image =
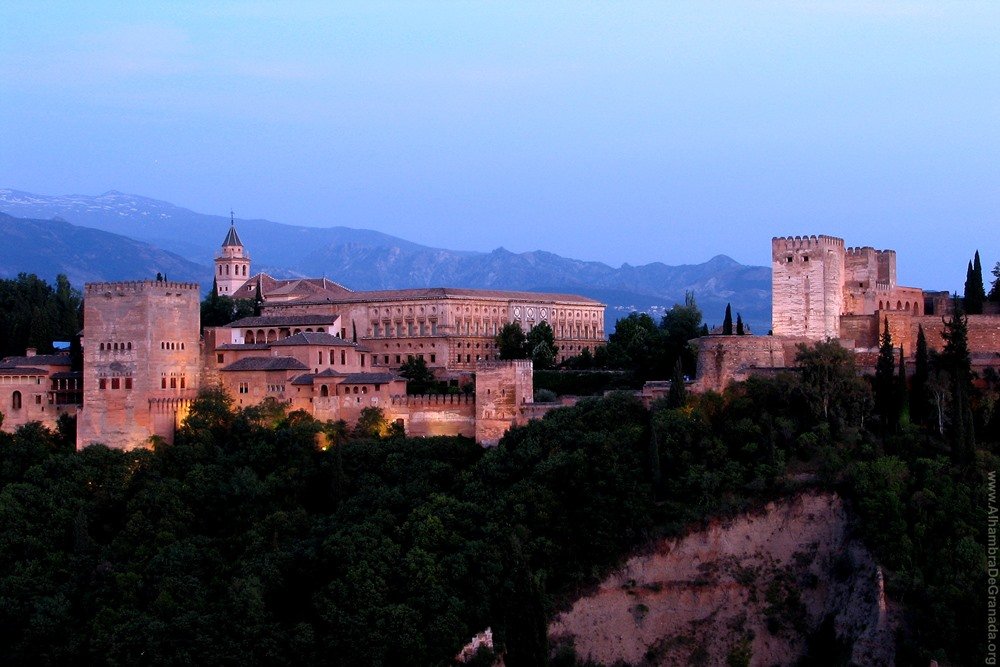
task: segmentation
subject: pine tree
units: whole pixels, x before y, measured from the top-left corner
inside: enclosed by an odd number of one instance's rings
[[[880,348],[877,361],[874,385],[875,405],[885,432],[893,432],[898,421],[896,396],[895,377],[896,367],[894,349],[888,323],[888,318],[885,318],[884,332],[881,337]]]
[[[927,385],[930,376],[929,357],[925,334],[921,324],[919,325],[917,338],[914,371],[911,382],[911,387],[909,397],[909,406],[910,418],[913,423],[925,425],[927,417],[927,404],[928,400]]]
[[[736,323],[736,335],[741,335],[739,336],[745,335],[744,323],[743,323],[740,312],[738,313]]]
[[[723,335],[733,335],[733,323],[731,311],[731,304],[727,303],[723,325]]]

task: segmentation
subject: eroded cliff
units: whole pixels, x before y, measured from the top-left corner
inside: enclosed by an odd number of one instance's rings
[[[892,665],[894,624],[884,596],[882,573],[865,547],[852,535],[844,502],[830,493],[809,493],[769,504],[760,512],[713,524],[680,538],[666,539],[654,544],[649,552],[630,558],[622,569],[603,581],[595,591],[575,601],[572,608],[556,617],[549,627],[550,639],[562,647],[572,646],[577,657],[602,664],[661,665],[716,664],[793,665],[808,654],[828,660],[839,658],[863,665]]]

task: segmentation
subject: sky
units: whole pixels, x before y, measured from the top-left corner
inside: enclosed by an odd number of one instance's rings
[[[42,194],[99,194],[111,189],[160,199],[201,212],[307,225],[370,228],[430,246],[467,250],[544,251],[611,264],[699,263],[721,253],[747,264],[769,265],[771,236],[825,234],[843,237],[848,245],[896,249],[901,284],[961,291],[967,262],[978,247],[987,276],[1000,254],[1000,2],[870,2],[810,0],[759,2],[305,2],[6,2],[0,3],[0,186]]]

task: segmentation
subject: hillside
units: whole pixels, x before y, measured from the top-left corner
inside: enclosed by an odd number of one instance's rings
[[[20,273],[33,273],[51,282],[60,273],[67,275],[73,285],[79,288],[88,281],[152,278],[159,272],[174,280],[201,282],[212,272],[208,265],[200,265],[147,243],[143,243],[120,235],[74,225],[64,221],[15,218],[0,212],[0,277],[11,278]]]
[[[327,276],[355,289],[382,289],[435,286],[573,292],[607,302],[607,330],[612,331],[615,320],[636,309],[658,315],[693,291],[710,324],[719,324],[728,301],[756,333],[770,328],[770,268],[741,265],[723,254],[699,264],[669,266],[659,263],[615,268],[599,262],[580,261],[544,251],[516,253],[500,248],[488,253],[430,248],[375,231],[338,226],[316,227],[283,224],[265,220],[239,220],[239,231],[253,258],[255,270],[264,270],[279,276]],[[197,264],[210,266],[229,221],[226,217],[201,214],[161,201],[112,191],[99,195],[45,196],[11,190],[0,190],[0,210],[12,215],[38,219],[58,217],[76,224],[130,237],[157,246]]]

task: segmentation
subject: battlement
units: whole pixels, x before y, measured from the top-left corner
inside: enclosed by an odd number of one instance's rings
[[[518,360],[483,361],[477,362],[476,370],[493,370],[505,368],[526,369],[530,370],[533,368],[531,360]]]
[[[809,236],[798,236],[776,237],[772,237],[772,249],[780,251],[791,251],[807,249],[815,249],[827,247],[844,248],[844,240],[841,238],[824,235],[813,235]]]
[[[471,394],[423,394],[419,395],[393,395],[390,400],[390,405],[396,407],[454,406],[469,405],[475,405],[475,396]]]
[[[168,290],[192,291],[200,293],[200,287],[197,283],[189,282],[183,282],[148,280],[134,281],[108,282],[86,283],[84,287],[84,294],[105,294],[109,292],[121,294],[147,292],[164,292]]]

